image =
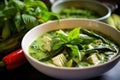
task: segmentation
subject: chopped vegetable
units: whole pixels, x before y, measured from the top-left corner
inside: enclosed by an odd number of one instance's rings
[[[54,64],[61,67],[65,66],[65,64],[67,61],[66,56],[65,58],[64,53],[63,55],[62,53],[52,58],[53,64]]]
[[[87,58],[87,61],[91,64],[98,64],[100,61],[97,55],[100,55],[97,53],[95,53],[91,55]]]

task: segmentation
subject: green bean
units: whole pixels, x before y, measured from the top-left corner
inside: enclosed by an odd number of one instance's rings
[[[95,38],[100,39],[105,43],[107,43],[107,42],[103,37],[98,35],[94,33],[89,31],[90,30],[85,29],[81,29],[81,31],[83,34],[87,34],[87,35]]]
[[[4,55],[18,47],[20,47],[20,42],[22,38],[24,35],[28,30],[24,30],[24,31],[19,32],[21,33],[16,34],[10,38],[2,41],[0,43],[0,56],[3,55]]]
[[[85,53],[88,54],[93,53],[97,51],[100,53],[105,52],[110,52],[108,51],[112,52],[116,52],[116,51],[109,48],[103,48],[105,47],[101,48],[95,48],[86,50]]]

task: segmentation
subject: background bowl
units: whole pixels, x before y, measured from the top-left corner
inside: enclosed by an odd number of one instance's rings
[[[100,2],[93,0],[57,0],[57,1],[53,3],[51,7],[51,11],[55,13],[59,13],[61,10],[61,9],[73,7],[73,6],[79,8],[83,8],[92,10],[99,14],[101,17],[99,18],[93,19],[96,20],[104,20],[110,16],[112,11],[111,10],[108,6],[105,5]]]
[[[104,35],[109,36],[115,41],[116,41],[119,46],[120,46],[120,32],[112,27],[104,23],[97,21],[85,19],[61,19],[59,23],[57,20],[48,22],[46,23],[44,23],[35,27],[28,32],[24,37],[22,41],[22,48],[24,52],[27,59],[32,66],[39,71],[47,75],[55,78],[64,79],[86,79],[98,76],[104,73],[114,67],[118,62],[120,58],[120,54],[119,54],[114,58],[108,62],[100,65],[90,67],[82,68],[74,68],[56,67],[50,66],[37,60],[30,56],[28,52],[28,48],[31,43],[32,42],[41,34],[52,30],[61,29],[69,29],[74,28],[80,26],[84,28],[94,30],[104,34]]]

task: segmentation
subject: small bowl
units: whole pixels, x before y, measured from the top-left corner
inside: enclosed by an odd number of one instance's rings
[[[57,20],[54,21],[50,21],[39,25],[35,27],[26,33],[27,34],[23,37],[22,42],[22,48],[27,59],[32,66],[39,71],[49,76],[60,79],[86,79],[94,77],[99,76],[104,73],[108,71],[114,67],[118,62],[120,58],[120,54],[119,54],[111,60],[107,62],[100,65],[93,66],[84,68],[77,68],[73,67],[69,68],[65,67],[59,67],[51,66],[37,60],[30,56],[29,52],[28,51],[28,47],[30,46],[31,42],[33,42],[40,34],[50,31],[58,29],[69,29],[74,28],[80,26],[83,28],[94,30],[104,34],[104,35],[109,36],[115,41],[116,41],[119,46],[120,46],[120,32],[112,27],[106,24],[99,21],[92,20],[86,19],[61,19],[59,23],[58,22]]]
[[[73,7],[73,6],[77,8],[82,8],[91,10],[97,13],[98,13],[98,15],[102,16],[93,20],[104,20],[110,16],[112,11],[110,8],[111,7],[107,7],[109,6],[103,4],[103,3],[93,0],[58,0],[54,2],[51,7],[51,11],[55,13],[59,13],[62,9],[67,8]]]

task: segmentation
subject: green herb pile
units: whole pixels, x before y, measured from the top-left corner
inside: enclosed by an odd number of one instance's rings
[[[39,24],[46,22],[50,20],[57,19],[59,18],[57,14],[53,13],[50,11],[49,10],[47,6],[43,1],[39,0],[21,0],[23,1],[19,0],[4,0],[0,2],[0,54],[2,53],[6,53],[11,51],[18,47],[19,47],[21,39],[28,30],[34,27]]]

